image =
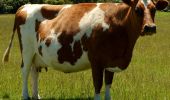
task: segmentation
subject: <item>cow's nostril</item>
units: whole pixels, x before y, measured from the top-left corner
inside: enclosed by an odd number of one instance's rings
[[[152,27],[151,25],[151,30],[152,32],[156,32],[156,26],[154,24]]]
[[[144,30],[146,32],[150,32],[155,33],[156,31],[156,25],[145,25]]]
[[[150,31],[149,30],[149,26],[147,25],[145,25],[144,30],[146,32]]]

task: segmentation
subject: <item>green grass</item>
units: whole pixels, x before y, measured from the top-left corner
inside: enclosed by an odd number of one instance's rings
[[[113,81],[111,93],[112,93],[113,100],[170,100],[170,29],[170,13],[158,12],[156,17],[157,31],[157,35],[150,36],[140,37],[135,47],[132,61],[127,70],[120,73],[115,74],[114,81]],[[91,70],[76,73],[66,74],[51,69],[47,72],[43,71],[40,75],[39,82],[39,90],[40,96],[46,99],[93,99],[93,90],[94,90],[92,82],[91,74]],[[19,51],[19,47],[18,40],[16,35],[9,62],[4,65],[0,62],[0,99],[8,99],[17,100],[21,99],[22,82],[21,79],[21,70],[20,66],[21,60],[21,56]],[[12,33],[12,28],[14,19],[14,15],[0,15],[0,58],[1,58],[9,42],[11,33]],[[102,95],[104,98],[104,88],[102,88]]]

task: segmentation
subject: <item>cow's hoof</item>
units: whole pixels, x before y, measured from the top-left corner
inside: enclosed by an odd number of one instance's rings
[[[32,100],[40,100],[40,98],[36,98],[32,97]]]
[[[38,98],[36,97],[32,97],[32,100],[40,100],[41,98],[38,94]]]
[[[105,100],[112,100],[111,97],[105,97]]]
[[[31,98],[29,97],[26,98],[22,97],[22,100],[31,100]]]

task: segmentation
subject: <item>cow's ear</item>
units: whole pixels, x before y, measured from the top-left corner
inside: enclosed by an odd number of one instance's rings
[[[131,5],[131,0],[122,0],[123,2],[129,5]]]
[[[135,7],[136,7],[137,4],[139,0],[122,0],[122,1],[130,6]]]
[[[161,10],[165,9],[168,5],[168,1],[166,0],[159,0],[158,2],[157,0],[156,6],[157,10]]]

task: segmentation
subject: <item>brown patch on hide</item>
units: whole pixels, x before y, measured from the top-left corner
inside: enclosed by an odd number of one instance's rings
[[[80,30],[79,25],[79,23],[81,19],[84,15],[85,13],[89,12],[94,8],[96,7],[96,4],[92,3],[93,4],[88,4],[85,3],[81,4],[76,4],[68,8],[64,8],[66,9],[54,19],[52,25],[56,32],[61,32],[63,34],[71,35],[73,36],[77,34]]]
[[[83,50],[86,51],[88,50],[89,39],[88,38],[86,35],[87,34],[83,35],[82,40],[81,38],[82,47],[83,45]]]
[[[73,49],[73,56],[76,62],[77,60],[78,59],[82,56],[83,52],[82,50],[80,41],[75,41]]]
[[[25,6],[21,6],[17,11],[15,15],[15,19],[13,29],[13,33],[17,30],[19,42],[21,55],[22,53],[23,48],[22,43],[21,36],[20,25],[21,25],[25,24],[27,16],[27,12],[26,11],[22,11],[22,10],[24,7]],[[22,62],[21,67],[23,67],[23,59]]]
[[[43,56],[42,51],[42,46],[39,46],[38,49],[39,54],[42,56]]]
[[[73,66],[74,65],[74,61],[75,62],[73,58],[72,49],[71,44],[73,41],[73,36],[65,35],[66,34],[61,34],[58,38],[58,39],[62,46],[58,51],[57,53],[58,55],[58,59],[60,63],[64,63],[64,61],[70,62]]]
[[[47,19],[52,19],[57,16],[57,15],[64,6],[65,5],[46,5],[42,7],[41,10],[42,16]]]
[[[42,22],[41,22],[38,29],[37,33],[39,34],[40,41],[46,40],[44,39],[47,38],[48,35],[51,34],[51,30],[52,32],[51,27],[51,21],[47,20],[46,20]]]
[[[47,38],[45,44],[48,48],[49,47],[51,43],[52,39],[51,38]]]
[[[36,20],[35,24],[35,28],[37,41],[39,40],[39,36],[38,32],[39,26],[41,22],[37,20]]]
[[[113,3],[104,3],[100,5],[100,7],[103,11],[107,12],[108,11],[114,6],[117,6]],[[113,8],[112,10],[114,10]]]
[[[58,59],[60,63],[64,63],[64,61],[68,62],[73,65],[74,65],[77,60],[82,56],[83,52],[82,50],[80,41],[75,41],[73,45],[73,46],[72,48],[72,44],[71,44],[73,40],[72,41],[71,37],[67,37],[71,39],[66,39],[69,40],[70,40],[70,44],[69,41],[65,42],[67,41],[61,43],[62,45],[61,49],[59,49],[58,53],[57,51],[58,55]]]
[[[58,51],[58,59],[60,63],[64,63],[64,61],[66,61],[73,65],[74,65],[78,58],[79,59],[81,57],[82,53],[81,43],[79,42],[82,40],[76,41],[75,41],[74,45],[73,43],[73,47],[71,47],[73,40],[73,36],[80,32],[79,23],[81,19],[84,15],[86,13],[90,11],[97,6],[93,3],[89,4],[85,3],[82,4],[77,4],[65,9],[65,10],[54,19],[52,25],[56,32],[56,34],[61,32],[61,34],[58,38],[58,39],[62,46]]]

